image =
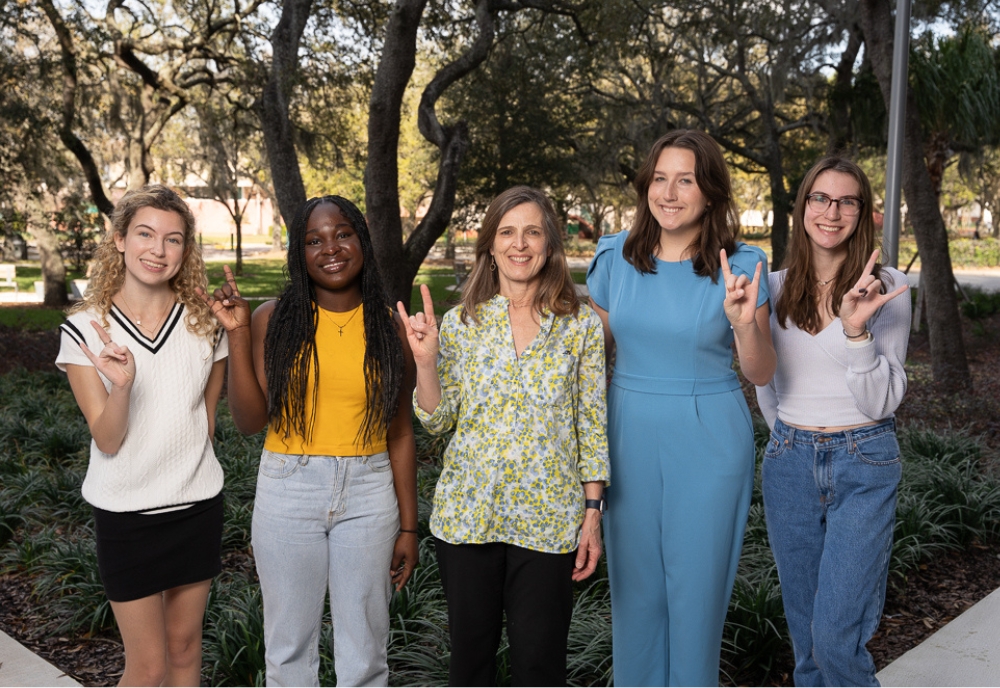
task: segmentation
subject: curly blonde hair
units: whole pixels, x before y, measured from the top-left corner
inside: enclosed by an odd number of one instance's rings
[[[115,245],[115,236],[125,237],[137,212],[145,207],[176,213],[184,222],[184,259],[180,270],[169,282],[179,302],[187,309],[186,326],[191,333],[208,338],[214,343],[218,336],[218,323],[208,307],[197,293],[197,287],[207,291],[207,279],[201,250],[195,235],[196,221],[187,204],[172,190],[162,185],[148,185],[139,189],[127,192],[117,203],[111,217],[111,228],[95,252],[90,282],[84,299],[73,307],[70,312],[91,309],[99,313],[104,327],[109,327],[107,316],[112,304],[112,298],[122,289],[126,271],[124,256]]]

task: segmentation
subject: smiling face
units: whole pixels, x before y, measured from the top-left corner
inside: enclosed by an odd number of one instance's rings
[[[305,263],[308,275],[314,284],[319,305],[334,310],[354,308],[357,304],[332,303],[331,297],[350,295],[359,298],[361,293],[360,276],[364,263],[360,239],[350,221],[335,203],[319,203],[312,211],[307,222],[304,238]]]
[[[496,263],[500,285],[500,294],[509,297],[516,291],[528,286],[537,286],[539,275],[551,251],[547,244],[544,227],[544,219],[542,211],[535,203],[523,203],[516,206],[503,215],[499,223],[490,252]]]
[[[167,284],[181,269],[185,256],[185,222],[178,213],[146,206],[136,211],[124,235],[114,234],[116,248],[123,254],[127,278],[134,279],[148,286]]]
[[[702,221],[707,205],[707,200],[701,191],[696,180],[695,171],[696,160],[694,151],[677,147],[667,147],[662,150],[657,161],[654,173],[647,192],[647,201],[652,215],[663,231],[686,241],[692,240],[701,230]]]
[[[841,211],[839,203],[831,203],[824,212],[817,212],[807,203],[804,210],[803,225],[814,254],[818,251],[839,255],[846,253],[848,240],[856,230],[860,216],[847,217]],[[827,170],[818,175],[809,192],[811,194],[822,194],[832,199],[847,197],[861,198],[861,191],[857,180],[849,174],[833,170]]]

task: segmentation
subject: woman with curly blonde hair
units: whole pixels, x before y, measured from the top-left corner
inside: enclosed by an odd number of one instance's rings
[[[89,467],[82,488],[83,497],[93,506],[99,571],[124,642],[126,662],[120,685],[197,685],[200,681],[202,620],[212,578],[221,570],[222,493],[223,475],[212,446],[216,408],[222,387],[229,342],[197,291],[207,286],[201,254],[195,239],[195,221],[188,207],[173,190],[155,185],[128,192],[119,202],[111,218],[112,228],[97,252],[88,296],[62,324],[62,344],[55,364],[67,373],[72,390],[92,433]]]

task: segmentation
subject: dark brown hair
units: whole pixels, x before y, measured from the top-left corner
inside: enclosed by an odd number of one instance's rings
[[[623,254],[626,260],[642,273],[656,273],[654,256],[658,248],[662,230],[649,208],[648,193],[659,158],[664,149],[674,147],[692,151],[695,158],[695,180],[707,203],[698,237],[691,245],[693,268],[698,275],[709,277],[716,283],[720,266],[720,250],[725,248],[729,256],[733,256],[739,225],[728,168],[717,143],[709,135],[697,130],[675,130],[657,140],[637,173],[634,183],[638,198],[635,218],[632,229],[623,246]]]
[[[503,215],[524,203],[532,203],[540,209],[543,217],[543,229],[549,254],[538,276],[540,282],[534,305],[537,310],[546,309],[556,315],[577,314],[580,304],[566,259],[562,238],[562,231],[557,214],[548,196],[539,190],[525,186],[516,186],[501,193],[492,201],[486,212],[475,246],[475,261],[463,291],[462,303],[463,307],[462,320],[466,324],[479,322],[477,307],[499,293],[500,284],[498,273],[490,268],[493,256],[490,252]]]
[[[820,160],[806,174],[799,188],[793,212],[792,229],[788,251],[782,265],[787,271],[781,293],[775,305],[776,318],[781,327],[787,329],[787,319],[791,319],[798,328],[815,335],[820,329],[822,314],[819,301],[820,294],[818,280],[813,263],[811,240],[805,229],[804,218],[808,195],[812,193],[817,178],[824,172],[832,171],[849,175],[857,182],[862,203],[855,230],[846,241],[847,255],[837,272],[830,293],[832,314],[839,317],[839,306],[844,295],[860,278],[867,262],[877,243],[877,231],[873,216],[873,194],[869,180],[861,168],[852,161],[831,155]],[[872,275],[882,280],[880,264],[876,264]],[[884,294],[886,285],[881,287]]]

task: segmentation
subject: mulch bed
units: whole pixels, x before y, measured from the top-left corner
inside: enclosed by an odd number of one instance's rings
[[[18,367],[24,368],[30,371],[55,371],[54,362],[59,350],[59,337],[57,331],[32,332],[0,325],[0,374],[4,374]]]
[[[59,668],[84,686],[115,686],[124,669],[124,653],[120,637],[116,632],[97,636],[82,635],[68,636],[52,635],[45,626],[51,619],[45,615],[45,609],[32,598],[30,578],[14,574],[0,576],[0,629],[40,656]]]
[[[995,548],[980,545],[963,552],[947,553],[920,565],[903,580],[890,580],[883,620],[869,647],[880,669],[932,634],[1000,586],[1000,561]],[[974,382],[975,394],[944,395],[931,381],[930,354],[926,335],[919,333],[911,336],[908,371],[909,383],[907,398],[896,414],[902,426],[919,422],[936,429],[965,428],[982,437],[987,465],[1000,468],[1000,314],[966,325],[965,342]],[[86,686],[116,685],[123,669],[123,653],[119,638],[113,633],[95,636],[53,636],[46,631],[42,607],[30,596],[30,582],[23,576],[12,574],[0,576],[0,628]],[[30,333],[0,325],[0,375],[20,366],[30,370],[51,370],[59,346],[56,332]],[[790,652],[772,679],[775,685],[792,685]]]

